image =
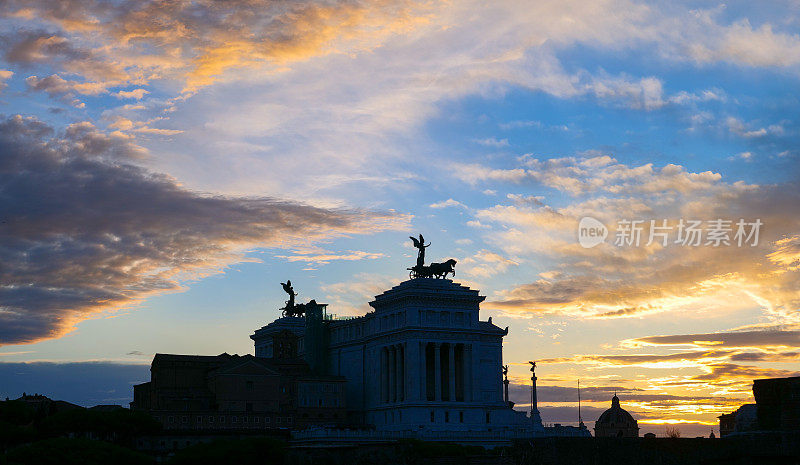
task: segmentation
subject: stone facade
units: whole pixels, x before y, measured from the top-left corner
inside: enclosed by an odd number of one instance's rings
[[[533,425],[524,413],[513,411],[503,399],[502,368],[502,341],[508,330],[479,319],[479,304],[485,299],[477,291],[445,279],[418,278],[404,282],[377,296],[370,304],[375,310],[364,316],[346,319],[323,318],[324,333],[315,330],[313,342],[309,337],[309,322],[299,318],[282,318],[256,331],[253,335],[257,357],[266,357],[274,353],[278,334],[286,329],[300,336],[299,352],[302,356],[309,347],[320,347],[320,338],[324,338],[325,373],[346,379],[346,400],[351,423],[371,425],[381,430],[397,430],[490,431],[494,429],[510,429],[532,431]]]
[[[333,376],[317,376],[311,373],[305,361],[289,354],[282,358],[263,358],[223,354],[215,356],[156,354],[151,366],[151,381],[134,386],[134,400],[131,404],[131,409],[148,412],[161,422],[165,430],[249,430],[302,427],[313,424],[334,426],[345,420],[345,379]]]

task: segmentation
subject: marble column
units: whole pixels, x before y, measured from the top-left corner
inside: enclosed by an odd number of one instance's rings
[[[394,355],[394,390],[394,394],[393,398],[395,403],[400,400],[400,386],[401,380],[399,376],[399,370],[401,354],[400,350],[399,345],[393,345]]]
[[[395,379],[394,388],[394,394],[393,398],[395,402],[400,401],[400,384],[401,380],[399,376],[399,368],[401,355],[399,346],[394,344],[393,348],[395,356],[394,359],[394,381]]]
[[[416,360],[418,364],[418,370],[416,379],[419,381],[419,387],[418,392],[420,396],[415,399],[426,401],[427,399],[427,377],[426,344],[420,341],[417,345],[417,350],[420,352],[412,360]]]
[[[394,348],[390,346],[388,349],[389,358],[388,371],[389,376],[388,381],[389,392],[388,399],[389,402],[395,402],[395,363],[396,361]]]
[[[385,348],[381,348],[380,353],[381,377],[380,383],[381,387],[381,402],[388,402],[388,354]]]
[[[440,343],[436,342],[434,344],[434,360],[435,368],[434,372],[435,382],[435,401],[442,401],[441,382],[441,368]]]
[[[405,351],[402,343],[396,346],[397,354],[397,401],[402,402],[404,399],[404,385],[405,383],[404,368],[405,362],[404,364]]]
[[[466,377],[465,382],[465,391],[464,395],[465,401],[474,401],[473,390],[474,383],[473,374],[473,350],[472,344],[465,344],[465,373]]]
[[[452,343],[448,343],[448,358],[449,380],[448,386],[449,388],[449,393],[448,398],[450,402],[455,401],[455,345]]]
[[[465,370],[464,372],[465,364],[465,344],[456,344],[456,358],[457,362],[456,367],[456,400],[464,401],[466,397],[465,390]]]

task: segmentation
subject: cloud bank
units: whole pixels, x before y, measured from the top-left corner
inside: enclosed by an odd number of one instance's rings
[[[800,214],[797,182],[793,179],[778,185],[754,185],[741,182],[726,182],[718,172],[693,172],[672,163],[659,168],[650,164],[635,166],[619,163],[609,155],[553,158],[542,161],[527,154],[518,159],[518,166],[500,169],[482,165],[460,165],[455,175],[478,188],[501,185],[519,185],[566,194],[569,201],[559,208],[548,204],[501,204],[475,211],[473,220],[492,228],[485,236],[508,255],[527,258],[548,256],[556,265],[540,275],[540,279],[503,291],[490,305],[507,311],[509,315],[531,313],[565,314],[595,318],[617,318],[680,310],[714,311],[713,307],[740,308],[744,305],[763,308],[773,324],[797,324],[800,305],[797,246]],[[718,218],[762,222],[758,244],[710,246],[705,235],[698,247],[675,243],[680,220],[700,220],[704,226]],[[607,242],[587,250],[577,243],[577,225],[583,216],[595,217],[610,228]],[[643,220],[640,245],[615,246],[621,220]],[[650,242],[651,219],[661,226],[665,220],[670,232],[666,244],[657,236]]]
[[[217,272],[234,263],[247,260],[246,251],[258,247],[289,247],[338,236],[397,227],[406,220],[398,215],[357,210],[327,209],[271,198],[249,198],[205,195],[183,189],[173,178],[138,167],[136,161],[147,154],[124,137],[104,134],[88,123],[73,124],[59,134],[38,119],[15,116],[0,121],[0,344],[27,343],[60,336],[71,330],[76,323],[100,312],[131,305],[154,293],[180,290],[183,282]]]

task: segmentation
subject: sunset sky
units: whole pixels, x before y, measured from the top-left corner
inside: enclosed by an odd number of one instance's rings
[[[133,384],[147,380],[153,353],[209,354],[254,352],[249,334],[278,316],[285,297],[279,283],[291,278],[300,301],[318,299],[337,315],[365,314],[371,297],[406,279],[417,254],[407,236],[424,233],[430,261],[458,260],[456,280],[486,295],[481,317],[510,330],[503,349],[519,407],[526,408],[527,360],[537,360],[544,422],[576,423],[576,382],[582,382],[583,418],[591,428],[615,391],[643,430],[660,434],[673,423],[687,436],[708,435],[717,425],[716,416],[751,401],[752,379],[800,374],[800,2],[748,2],[530,1],[185,1],[7,0],[0,15],[0,396],[18,397],[24,389],[82,404],[129,402]],[[677,243],[679,221],[699,220],[705,231],[717,219],[733,222],[729,245]],[[586,249],[578,243],[578,221],[588,215],[610,228],[605,243]],[[619,221],[643,220],[641,244],[615,245]],[[762,222],[757,244],[733,240],[738,220]],[[648,240],[651,219],[670,228],[667,244]]]

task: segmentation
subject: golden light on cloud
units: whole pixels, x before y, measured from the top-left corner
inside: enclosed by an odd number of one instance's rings
[[[38,121],[15,117],[0,123],[0,144],[20,165],[44,160],[9,179],[32,188],[16,194],[27,203],[56,198],[58,206],[34,204],[10,233],[0,230],[13,255],[0,269],[13,269],[4,291],[0,342],[14,344],[62,336],[86,318],[115,317],[151,296],[184,290],[189,282],[226,271],[235,264],[263,260],[267,267],[309,276],[337,314],[364,314],[372,297],[405,277],[406,249],[396,249],[396,239],[379,235],[364,243],[345,242],[350,235],[415,227],[436,235],[436,253],[458,259],[458,281],[483,292],[482,312],[509,329],[511,379],[523,399],[530,351],[541,360],[549,408],[574,408],[576,378],[586,385],[586,407],[602,411],[615,391],[644,424],[713,424],[715,415],[749,401],[752,378],[796,375],[800,354],[800,195],[797,186],[797,123],[780,112],[799,60],[797,34],[760,13],[745,21],[719,10],[665,11],[640,2],[539,1],[531,4],[368,0],[279,2],[263,0],[196,1],[8,0],[2,13],[14,31],[1,38],[0,95],[20,112],[42,111]],[[726,244],[680,242],[677,234],[684,222],[700,221],[705,239],[713,220],[763,224],[757,244]],[[591,246],[581,243],[579,224],[588,217],[608,234]],[[729,76],[737,85],[708,78],[715,66],[752,70]],[[626,222],[641,221],[641,243],[620,241]],[[706,68],[685,80],[657,70],[695,71]],[[664,65],[641,68],[643,55]],[[765,102],[744,94],[757,87]],[[669,229],[663,242],[652,233]],[[43,149],[26,158],[28,147]]]
[[[427,22],[432,12],[432,5],[409,1],[395,2],[371,1],[322,4],[311,2],[232,1],[221,3],[212,1],[190,2],[122,2],[112,5],[95,2],[66,1],[56,12],[46,4],[8,5],[9,15],[33,23],[42,22],[60,27],[62,35],[35,38],[26,46],[30,51],[22,61],[66,59],[66,64],[72,72],[94,82],[71,82],[70,87],[77,92],[90,95],[106,92],[108,88],[131,84],[148,85],[152,80],[165,79],[183,80],[183,94],[191,94],[222,79],[227,70],[247,67],[266,72],[283,69],[290,64],[333,53],[354,53],[368,51],[377,47],[389,36],[410,31]],[[92,70],[105,69],[103,79]],[[68,57],[63,56],[66,49],[73,50]],[[62,85],[58,92],[66,92],[66,86]]]
[[[642,419],[637,422],[643,424],[666,425],[694,424],[698,424],[713,427],[719,426],[717,421],[701,421],[681,419]]]

